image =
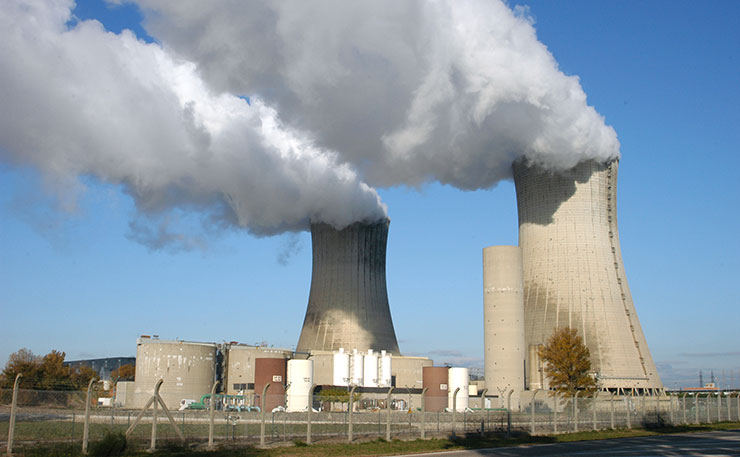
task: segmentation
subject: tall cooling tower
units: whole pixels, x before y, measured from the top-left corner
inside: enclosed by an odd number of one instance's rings
[[[639,322],[628,286],[622,259],[617,226],[616,196],[618,160],[603,164],[592,161],[582,162],[567,172],[554,174],[536,166],[515,162],[514,171],[519,217],[519,235],[523,256],[525,338],[529,348],[544,343],[556,328],[567,326],[578,330],[590,351],[593,369],[598,373],[600,387],[613,390],[634,388],[641,389],[661,389],[662,385]]]
[[[369,349],[384,350],[397,354],[399,350],[390,312],[387,294],[385,266],[389,220],[385,219],[374,223],[355,223],[341,230],[337,230],[324,223],[311,225],[313,252],[313,268],[309,300],[304,323],[296,351],[351,349],[365,351]]]

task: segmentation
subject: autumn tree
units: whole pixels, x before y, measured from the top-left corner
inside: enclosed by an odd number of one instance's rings
[[[116,369],[111,372],[111,379],[118,381],[133,381],[135,377],[135,369],[134,365],[130,364],[125,364],[119,367],[121,368]]]
[[[545,372],[552,388],[568,397],[574,396],[578,390],[593,391],[596,387],[596,382],[591,372],[590,352],[576,330],[569,327],[565,327],[558,330],[550,337],[545,345],[540,348],[539,355],[545,364]]]
[[[21,387],[31,387],[39,377],[40,367],[40,357],[36,356],[32,351],[26,348],[23,348],[10,355],[5,367],[2,372],[2,388],[12,388],[14,382],[17,374],[22,374],[21,383]]]

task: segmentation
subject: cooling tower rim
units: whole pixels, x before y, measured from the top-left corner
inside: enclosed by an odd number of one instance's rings
[[[383,226],[381,225],[389,226],[391,219],[387,216],[379,219],[371,220],[362,220],[353,222],[340,228],[338,228],[332,224],[327,222],[317,221],[311,221],[310,226],[313,231],[314,228],[323,229],[328,228],[337,231],[341,231],[349,229],[355,227],[366,227]]]
[[[587,158],[580,160],[572,166],[551,168],[545,167],[541,161],[536,160],[525,157],[522,157],[512,162],[512,170],[523,169],[534,169],[543,171],[553,175],[566,173],[588,163],[605,166],[607,167],[614,163],[619,164],[622,157],[618,156],[613,158],[603,159]]]

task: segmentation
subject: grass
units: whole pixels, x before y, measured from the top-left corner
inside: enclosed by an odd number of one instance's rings
[[[202,444],[198,445],[183,446],[169,442],[159,442],[161,449],[153,454],[149,454],[142,450],[127,450],[121,456],[139,456],[152,455],[166,457],[308,457],[373,456],[430,452],[450,450],[474,449],[531,444],[538,444],[663,435],[671,433],[680,433],[740,429],[740,421],[711,424],[671,426],[649,430],[637,428],[630,430],[587,431],[554,435],[530,436],[525,433],[514,433],[508,438],[503,434],[493,434],[483,437],[467,437],[403,441],[395,439],[391,441],[379,439],[351,444],[339,443],[324,443],[308,445],[300,441],[263,449],[242,445],[232,446],[222,443],[217,450],[211,452],[203,450]],[[79,443],[63,443],[51,446],[36,446],[18,449],[15,455],[25,457],[47,456],[56,457],[76,457],[81,456]]]

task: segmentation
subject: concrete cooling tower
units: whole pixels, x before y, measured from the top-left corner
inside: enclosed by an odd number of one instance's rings
[[[382,350],[397,354],[399,350],[390,312],[387,294],[385,264],[389,220],[385,219],[374,223],[355,223],[339,231],[329,225],[321,223],[311,225],[313,253],[313,270],[307,311],[296,351],[351,349],[365,351],[369,349]]]
[[[586,160],[565,173],[554,174],[539,167],[516,162],[514,171],[519,217],[519,236],[523,259],[525,339],[529,349],[544,343],[556,328],[567,326],[577,329],[589,348],[593,367],[601,387],[612,390],[631,389],[661,389],[662,385],[639,322],[627,282],[623,264],[617,227],[616,205],[618,160],[603,164]],[[532,360],[528,360],[528,373],[536,373],[541,367],[532,366]],[[530,388],[537,388],[534,378],[530,376]]]

